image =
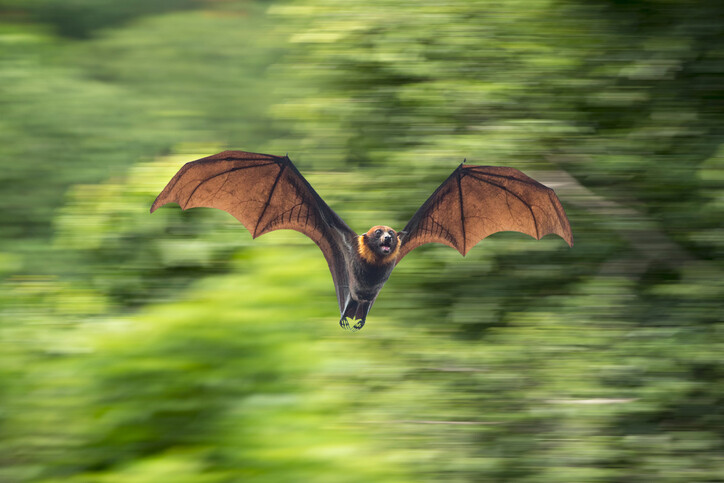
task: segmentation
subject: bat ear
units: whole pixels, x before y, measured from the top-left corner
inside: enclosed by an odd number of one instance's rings
[[[407,236],[408,232],[403,230],[404,231],[401,231],[397,232],[398,238],[402,238],[406,236]]]

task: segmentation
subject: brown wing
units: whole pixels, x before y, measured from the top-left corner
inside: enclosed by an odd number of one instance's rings
[[[504,167],[461,165],[438,188],[413,216],[401,234],[401,246],[398,262],[413,249],[425,243],[442,243],[454,248],[464,255],[483,238],[500,231],[519,231],[539,239],[549,233],[554,233],[562,237],[569,245],[573,246],[573,237],[568,220],[559,200],[553,190],[537,182],[516,169]]]
[[[338,298],[342,295],[340,288],[348,285],[342,250],[345,239],[357,236],[345,223],[320,197],[287,157],[283,157],[239,151],[226,151],[218,154],[187,163],[170,181],[152,205],[151,212],[168,203],[177,202],[184,210],[196,207],[209,207],[221,209],[231,214],[249,230],[254,238],[276,229],[292,229],[305,234],[317,244],[325,256],[334,280]]]

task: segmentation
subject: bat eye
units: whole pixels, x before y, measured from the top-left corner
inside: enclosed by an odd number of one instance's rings
[[[375,235],[379,237],[382,233],[382,230],[379,229],[375,231]]]
[[[389,232],[390,236],[395,237],[396,235],[394,231],[395,230],[389,230]]]

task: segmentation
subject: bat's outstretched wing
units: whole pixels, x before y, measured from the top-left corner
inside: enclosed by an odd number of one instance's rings
[[[435,191],[413,216],[400,235],[401,244],[398,262],[413,249],[425,243],[442,243],[454,248],[464,255],[483,238],[500,231],[516,231],[528,234],[538,239],[549,233],[556,233],[572,247],[573,238],[569,222],[559,200],[553,190],[539,183],[516,169],[504,167],[461,165]]]
[[[335,283],[338,299],[342,296],[339,289],[348,285],[342,246],[345,241],[357,236],[345,223],[321,198],[288,158],[240,151],[226,151],[185,164],[170,181],[152,205],[151,212],[168,203],[177,202],[184,210],[195,207],[209,207],[221,209],[231,214],[249,230],[254,238],[276,229],[291,229],[301,232],[310,238],[319,246],[327,261]]]

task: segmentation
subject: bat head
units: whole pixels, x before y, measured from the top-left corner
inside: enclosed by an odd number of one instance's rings
[[[399,241],[398,234],[391,227],[379,225],[373,227],[360,237],[360,248],[359,252],[362,257],[370,263],[381,264],[389,263],[395,259],[399,251]]]

